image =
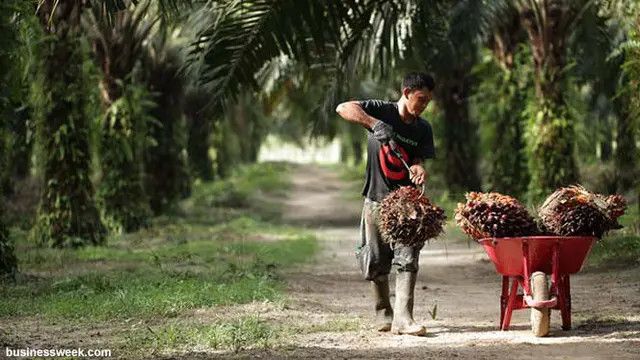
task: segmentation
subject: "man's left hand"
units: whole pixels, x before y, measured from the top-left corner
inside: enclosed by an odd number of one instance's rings
[[[420,186],[421,185],[425,182],[427,175],[427,174],[425,170],[422,166],[423,165],[415,164],[417,165],[412,165],[410,168],[410,180],[415,184]]]

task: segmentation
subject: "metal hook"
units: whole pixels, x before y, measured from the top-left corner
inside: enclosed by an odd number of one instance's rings
[[[391,149],[395,156],[399,158],[404,166],[406,168],[409,173],[411,173],[411,169],[402,156],[403,155],[392,146],[390,146]],[[421,196],[424,196],[425,190],[426,192],[426,184],[427,183],[423,182],[421,188]],[[418,188],[418,184],[415,184],[415,187]]]

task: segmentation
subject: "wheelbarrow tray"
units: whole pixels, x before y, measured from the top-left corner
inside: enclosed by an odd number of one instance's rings
[[[531,308],[532,313],[531,320],[532,329],[536,336],[547,336],[549,329],[550,309],[560,310],[562,318],[562,329],[567,330],[571,329],[571,304],[570,275],[580,271],[586,258],[597,238],[581,236],[531,236],[527,237],[497,238],[488,238],[479,240],[495,267],[497,272],[502,275],[502,290],[500,298],[500,329],[509,330],[512,312],[516,310]],[[534,295],[535,290],[531,282],[533,274],[543,274],[536,277],[539,281],[535,288],[544,290],[538,296]],[[551,285],[548,287],[547,274],[551,279]]]
[[[597,238],[586,236],[530,236],[526,237],[487,238],[478,240],[495,266],[497,272],[506,276],[521,276],[525,274],[525,264],[523,260],[527,258],[529,272],[541,271],[547,274],[552,273],[552,263],[554,247],[558,245],[558,274],[572,274],[580,271],[586,258]]]

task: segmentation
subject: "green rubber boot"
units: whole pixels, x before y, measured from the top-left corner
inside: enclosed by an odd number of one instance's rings
[[[390,331],[393,319],[393,311],[389,297],[389,274],[377,276],[371,283],[371,286],[375,302],[376,320],[376,330],[383,332]]]
[[[396,290],[395,313],[392,324],[391,333],[400,335],[403,334],[409,335],[422,336],[426,335],[426,328],[423,326],[416,323],[413,318],[414,291],[417,277],[417,272],[398,272],[396,278]]]

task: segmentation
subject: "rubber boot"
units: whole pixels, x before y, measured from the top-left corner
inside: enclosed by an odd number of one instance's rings
[[[413,318],[414,291],[417,277],[417,272],[412,272],[403,271],[397,273],[396,280],[396,292],[395,309],[391,330],[392,334],[405,334],[409,335],[422,336],[426,334],[426,328],[423,326],[416,323]]]
[[[393,311],[389,297],[389,274],[385,275],[379,275],[371,282],[371,286],[375,302],[376,320],[376,329],[383,332],[390,331],[393,318]]]

